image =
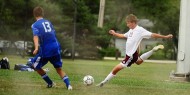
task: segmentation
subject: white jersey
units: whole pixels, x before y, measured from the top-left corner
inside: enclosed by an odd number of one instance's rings
[[[131,29],[126,33],[123,35],[127,38],[126,45],[126,53],[128,56],[132,56],[137,50],[138,47],[140,43],[143,38],[148,38],[146,39],[151,38],[152,33],[142,27],[141,27],[137,25],[134,29]]]

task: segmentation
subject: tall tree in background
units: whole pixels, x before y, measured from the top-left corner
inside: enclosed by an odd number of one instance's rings
[[[139,19],[143,18],[148,19],[154,22],[154,32],[161,32],[162,34],[166,34],[170,33],[174,35],[173,43],[167,42],[166,45],[175,45],[173,50],[177,50],[178,37],[179,17],[179,8],[180,0],[106,0],[105,9],[104,24],[103,28],[97,28],[98,15],[99,11],[99,6],[100,0],[93,0],[93,2],[90,0],[77,0],[77,13],[76,28],[77,26],[76,35],[76,44],[78,51],[84,52],[89,49],[94,49],[91,51],[97,52],[96,46],[103,48],[108,48],[110,43],[111,36],[108,36],[108,30],[113,28],[123,33],[129,29],[126,27],[125,18],[127,14],[133,13],[138,16]],[[32,40],[32,33],[30,29],[31,25],[35,20],[33,17],[32,11],[34,6],[42,6],[46,12],[45,17],[46,18],[50,19],[56,29],[58,38],[62,44],[63,48],[71,48],[71,42],[72,38],[73,30],[74,5],[73,0],[0,0],[0,39],[6,39],[14,41],[17,40]],[[23,38],[23,33],[27,37]],[[26,1],[29,3],[26,7]],[[27,31],[24,30],[26,25]],[[172,48],[168,46],[168,50]],[[27,20],[25,19],[27,13]],[[165,51],[167,50],[167,46],[166,47]]]
[[[0,29],[2,35],[0,36],[4,39],[14,40],[14,38],[17,39],[23,38],[21,37],[20,37],[26,29],[25,28],[25,24],[28,23],[28,20],[25,19],[27,13],[28,15],[31,11],[31,6],[27,6],[26,5],[26,0],[1,0],[0,2],[1,8],[0,17],[1,31]],[[32,16],[33,15],[29,15],[28,18],[31,18]],[[28,9],[27,11],[26,6]],[[29,0],[27,1],[30,2]],[[4,36],[5,35],[7,36]]]
[[[166,34],[170,33],[174,35],[173,42],[169,41],[167,42],[165,52],[170,51],[170,50],[172,45],[174,47],[171,51],[173,51],[176,53],[177,53],[178,39],[177,40],[178,35],[179,21],[179,10],[180,0],[116,0],[110,0],[106,2],[105,15],[105,22],[104,24],[107,29],[113,27],[121,32],[125,32],[128,30],[125,23],[125,19],[126,15],[133,13],[134,14],[140,19],[148,19],[154,22],[153,32],[159,32],[162,34]],[[172,59],[177,58],[174,55]],[[175,55],[177,54],[172,54]]]
[[[96,42],[91,35],[94,35],[96,31],[95,25],[97,24],[97,17],[96,17],[98,13],[98,6],[99,0],[95,0],[92,2],[89,0],[76,0],[73,2],[74,0],[59,0],[55,2],[60,5],[58,6],[61,6],[64,17],[71,17],[73,18],[70,22],[70,20],[67,20],[72,24],[67,23],[66,26],[71,26],[67,28],[66,34],[67,34],[71,37],[72,37],[74,29],[73,28],[73,24],[76,23],[76,34],[75,47],[77,47],[75,51],[80,53],[79,54],[82,56],[97,56],[97,51],[96,44],[97,46]],[[76,4],[77,7],[76,22],[74,22],[74,9],[75,8],[74,4]]]
[[[162,34],[173,34],[173,42],[169,41],[165,42],[168,43],[164,45],[166,46],[165,52],[169,51],[169,49],[171,49],[176,53],[174,54],[172,59],[176,59],[177,52],[178,40],[179,24],[180,6],[180,0],[132,0],[133,7],[134,11],[135,14],[140,15],[141,18],[147,18],[151,19],[154,23],[155,24],[154,29],[155,32],[160,32]],[[172,45],[173,49],[171,47]],[[140,9],[139,7],[140,5]]]

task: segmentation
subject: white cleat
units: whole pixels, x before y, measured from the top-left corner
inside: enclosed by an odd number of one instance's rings
[[[70,84],[67,89],[70,90],[72,90],[72,86]]]
[[[102,87],[104,86],[104,83],[102,82],[98,84],[95,86]]]
[[[159,45],[157,46],[156,46],[151,50],[156,51],[160,49],[164,49],[164,46],[163,45]]]

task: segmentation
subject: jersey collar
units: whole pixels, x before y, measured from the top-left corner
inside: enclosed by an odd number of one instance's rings
[[[37,20],[37,21],[42,19],[44,18],[40,18],[38,19]]]
[[[131,30],[134,30],[138,28],[140,26],[136,25],[137,26],[133,29]]]

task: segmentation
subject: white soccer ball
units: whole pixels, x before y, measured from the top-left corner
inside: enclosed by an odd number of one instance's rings
[[[94,78],[90,75],[86,75],[83,79],[84,84],[87,86],[89,86],[93,84],[94,82]]]

